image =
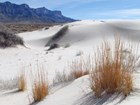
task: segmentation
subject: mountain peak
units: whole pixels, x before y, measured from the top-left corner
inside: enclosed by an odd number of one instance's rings
[[[11,2],[7,1],[3,3],[7,4],[13,4]]]
[[[72,22],[76,20],[69,18],[62,15],[61,11],[57,10],[53,11],[49,10],[48,9],[44,7],[36,8],[30,8],[27,4],[23,4],[19,5],[11,3],[12,2],[6,1],[8,2],[0,3],[0,22],[25,22],[42,23],[59,23]]]
[[[30,8],[29,5],[25,4],[22,4],[20,5],[26,8]]]

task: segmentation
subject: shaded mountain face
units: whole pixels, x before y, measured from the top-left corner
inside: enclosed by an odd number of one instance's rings
[[[46,7],[39,8],[33,9],[35,8],[30,8],[27,4],[23,4],[19,5],[8,2],[3,2],[5,3],[0,3],[0,22],[24,22],[41,23],[59,23],[72,22],[76,20],[69,18],[62,15],[61,11],[52,11],[45,8]]]

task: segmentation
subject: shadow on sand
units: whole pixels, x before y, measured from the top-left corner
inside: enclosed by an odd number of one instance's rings
[[[28,105],[36,105],[40,102],[34,102],[33,100],[33,102]]]
[[[9,91],[5,93],[1,94],[4,96],[15,94],[23,92],[17,89],[14,89],[16,90]]]
[[[122,102],[125,98],[125,96],[121,94],[104,94],[99,98],[96,97],[93,93],[94,92],[90,92],[90,93],[85,95],[81,98],[75,103],[73,104],[76,105],[101,105],[113,102],[115,99],[115,103],[113,103],[113,105],[117,105],[117,104]]]

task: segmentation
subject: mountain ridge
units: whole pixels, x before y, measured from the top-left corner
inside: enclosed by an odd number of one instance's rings
[[[53,11],[48,9],[44,7],[36,8],[32,8],[28,6],[30,5],[24,4],[20,4],[20,5],[12,3],[8,1],[7,2],[3,2],[5,3],[0,2],[0,22],[24,22],[31,23],[29,22],[34,23],[63,23],[77,21],[75,20],[74,19],[63,16],[61,11],[55,10]]]

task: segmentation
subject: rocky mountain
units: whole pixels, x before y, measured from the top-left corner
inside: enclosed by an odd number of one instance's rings
[[[31,23],[29,22],[36,23],[59,23],[72,22],[76,20],[69,18],[62,15],[61,11],[54,11],[48,10],[48,9],[44,7],[38,8],[34,9],[36,8],[31,8],[26,4],[22,4],[20,5],[14,4],[10,2],[3,2],[5,3],[0,3],[0,22],[24,22]]]

